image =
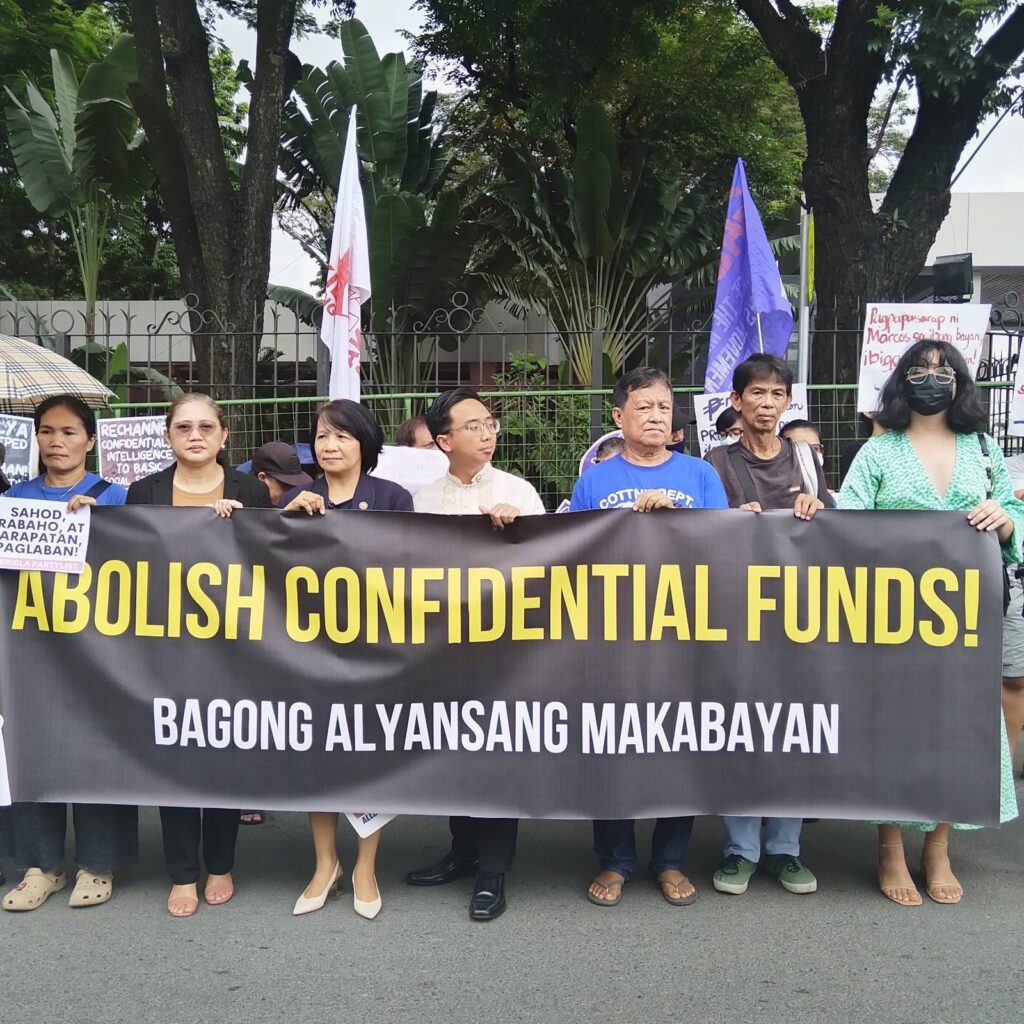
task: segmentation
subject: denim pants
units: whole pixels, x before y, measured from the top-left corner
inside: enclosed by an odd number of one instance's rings
[[[632,876],[636,866],[635,820],[630,819],[616,820],[597,820],[593,821],[594,841],[594,850],[602,869],[615,872],[628,879]],[[654,878],[666,870],[682,870],[695,819],[691,816],[656,819],[651,842],[651,855],[648,868]]]
[[[726,831],[725,856],[738,854],[757,864],[761,855],[761,816],[721,816]],[[799,856],[802,818],[783,818],[769,817],[764,820],[764,852],[769,855],[783,854]]]
[[[76,846],[75,861],[78,866],[97,873],[109,873],[123,865],[136,862],[138,855],[137,807],[90,804],[71,804]],[[14,803],[5,814],[6,830],[3,844],[20,872],[34,866],[48,872],[64,865],[68,811],[66,803]]]

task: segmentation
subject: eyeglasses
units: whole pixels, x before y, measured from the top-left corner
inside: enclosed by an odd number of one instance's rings
[[[933,375],[936,381],[941,384],[949,384],[955,380],[956,372],[952,367],[946,366],[911,366],[906,373],[906,380],[913,384],[920,384],[924,382],[929,373]]]
[[[486,420],[471,420],[457,428],[454,428],[447,433],[453,433],[459,430],[466,430],[471,436],[478,437],[487,434],[498,434],[500,427],[500,421],[494,417]]]
[[[188,421],[180,421],[172,424],[170,430],[177,438],[186,439],[196,431],[203,437],[209,437],[215,434],[220,428],[220,423],[213,421],[201,421],[197,423],[193,423]]]

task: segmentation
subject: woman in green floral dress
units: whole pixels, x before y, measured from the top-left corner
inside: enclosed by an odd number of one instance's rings
[[[858,453],[844,481],[838,502],[841,509],[890,509],[963,510],[971,527],[997,533],[1005,563],[1019,562],[1024,531],[1024,503],[1014,497],[1000,448],[990,436],[979,437],[988,423],[973,381],[959,350],[945,342],[926,340],[914,343],[903,355],[882,391],[876,420],[887,432],[870,439]],[[878,878],[882,893],[900,906],[919,906],[922,902],[907,866],[901,828],[911,827],[926,831],[921,864],[929,897],[938,903],[958,903],[964,892],[948,861],[949,828],[972,828],[978,826],[927,822],[878,822]],[[1005,728],[1001,732],[1000,820],[1007,822],[1018,815]]]

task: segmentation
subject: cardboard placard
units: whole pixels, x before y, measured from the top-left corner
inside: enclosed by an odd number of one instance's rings
[[[874,303],[867,304],[858,387],[857,412],[873,412],[877,410],[881,390],[906,349],[916,341],[924,339],[947,341],[960,348],[972,376],[976,374],[989,324],[991,304],[899,303]]]
[[[97,420],[98,473],[105,479],[126,487],[138,480],[167,467],[174,462],[174,456],[166,439],[164,416],[139,416]]]

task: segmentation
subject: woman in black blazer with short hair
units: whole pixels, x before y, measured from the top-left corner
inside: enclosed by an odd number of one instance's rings
[[[383,448],[383,433],[372,414],[356,402],[343,399],[327,403],[318,410],[310,445],[315,463],[324,473],[310,485],[299,486],[284,494],[278,504],[285,512],[303,512],[310,515],[336,510],[413,512],[413,501],[408,491],[396,483],[370,476]],[[337,812],[310,812],[310,823],[316,859],[313,877],[296,902],[293,911],[296,916],[321,909],[328,896],[339,890],[342,871],[336,847]],[[380,835],[379,831],[370,836],[357,838],[357,855],[353,870],[353,898],[355,913],[372,920],[380,911],[382,904],[375,876],[375,861]]]
[[[129,486],[127,504],[211,507],[221,517],[229,517],[234,507],[273,507],[266,486],[256,478],[222,465],[217,459],[225,446],[228,432],[222,410],[209,396],[185,392],[171,404],[166,417],[167,438],[176,460],[174,464]],[[239,809],[160,807],[165,857],[173,885],[166,906],[173,917],[189,917],[197,911],[201,845],[207,872],[203,898],[210,906],[226,903],[235,892],[231,876],[240,814]]]

